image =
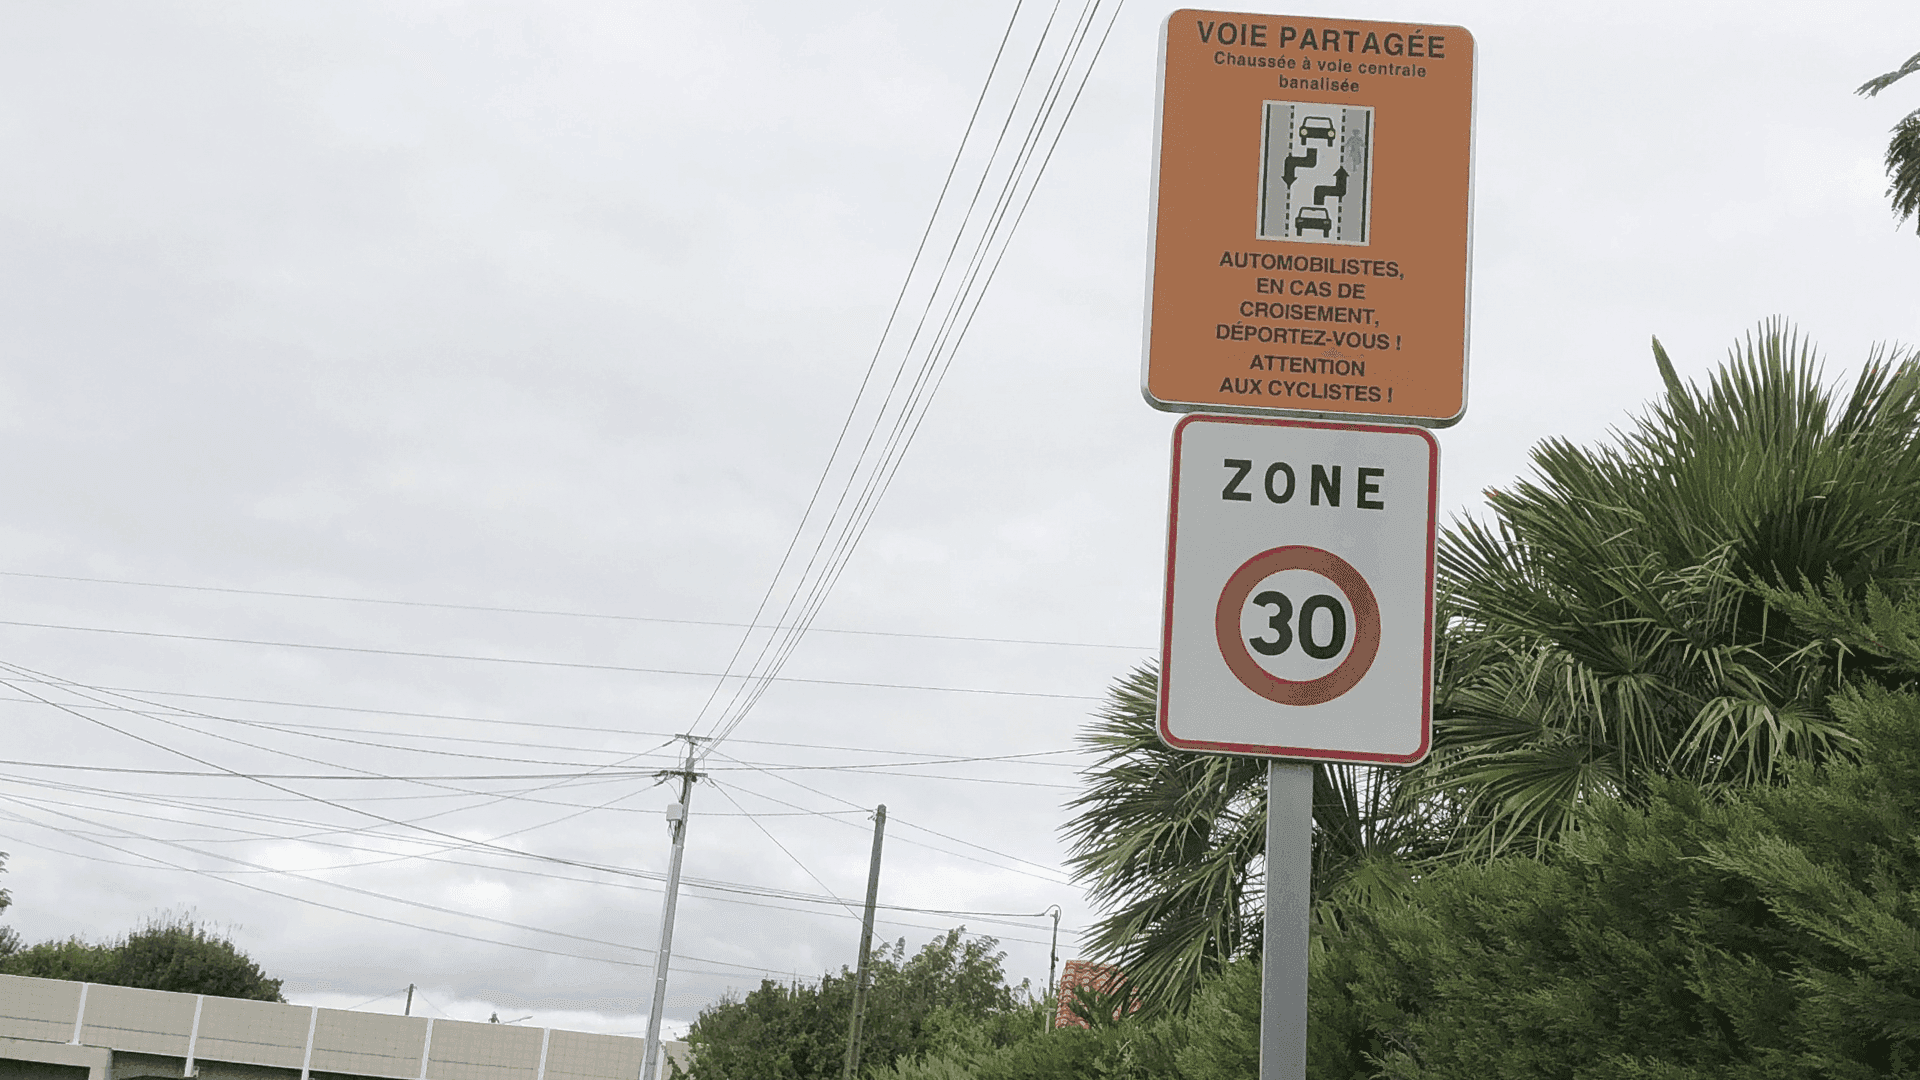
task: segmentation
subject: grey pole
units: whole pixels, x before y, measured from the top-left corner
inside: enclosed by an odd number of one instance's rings
[[[1059,923],[1062,911],[1059,905],[1051,905],[1052,935],[1050,947],[1050,960],[1048,984],[1043,1000],[1054,997],[1057,988],[1056,977],[1058,958],[1057,946]],[[1047,1016],[1045,1026],[1050,1030],[1057,1018],[1057,1016]],[[1057,1015],[1058,1002],[1056,998],[1055,1005]]]
[[[678,802],[668,809],[668,823],[672,844],[656,962],[655,981],[649,1015],[641,1080],[656,1080],[661,1049],[660,1032],[665,1007],[673,929],[684,851],[690,794],[696,775],[693,768],[697,738],[689,735],[681,735],[687,743],[686,761],[682,770],[660,774],[677,775],[681,782]]]
[[[1314,767],[1308,763],[1274,760],[1269,767],[1266,871],[1267,895],[1264,930],[1259,1069],[1259,1080],[1304,1080],[1306,1075],[1308,970],[1313,790]]]
[[[843,1080],[851,1080],[858,1068],[865,999],[869,980],[869,956],[877,899],[877,889],[880,870],[886,811],[882,803],[876,808],[870,867],[858,957],[858,963],[848,1045],[843,1072]]]

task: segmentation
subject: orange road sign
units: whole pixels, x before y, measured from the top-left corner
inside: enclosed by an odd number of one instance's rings
[[[1162,30],[1143,392],[1156,408],[1335,417],[1365,416],[1435,426],[1457,422],[1466,405],[1473,96],[1476,52],[1472,36],[1460,27],[1182,10],[1170,15]]]

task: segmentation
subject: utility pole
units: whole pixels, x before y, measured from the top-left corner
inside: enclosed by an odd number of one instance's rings
[[[859,1063],[864,1006],[869,980],[869,954],[874,924],[886,813],[884,803],[876,807],[870,867],[858,957],[858,963],[848,1046],[842,1080],[852,1080]]]
[[[408,984],[406,1002],[403,1015],[410,1016],[411,1006],[415,988],[414,984]]]
[[[1052,938],[1050,948],[1050,956],[1049,977],[1043,1000],[1053,999],[1056,992],[1056,975],[1058,960],[1057,944],[1059,924],[1062,912],[1060,905],[1051,905],[1050,912],[1052,919]],[[1047,1017],[1044,1024],[1047,1029],[1052,1028],[1057,1016],[1058,1002],[1055,998],[1056,1016]]]
[[[668,878],[663,906],[660,937],[656,958],[655,982],[649,1016],[641,1080],[656,1080],[661,1049],[660,1032],[665,1007],[673,929],[684,851],[690,797],[693,784],[700,775],[693,770],[698,739],[690,734],[678,736],[688,744],[683,769],[663,771],[657,774],[661,778],[678,777],[680,781],[679,799],[667,809],[667,823],[672,845]]]

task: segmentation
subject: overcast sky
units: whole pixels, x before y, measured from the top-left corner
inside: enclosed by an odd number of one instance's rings
[[[416,1012],[630,1033],[644,1027],[660,905],[673,734],[714,728],[710,675],[726,666],[792,539],[877,345],[1013,9],[1009,4],[87,3],[0,2],[0,663],[0,843],[23,937],[118,936],[161,910],[188,911],[231,932],[302,1003],[399,1011],[401,987],[419,984]],[[1158,622],[1170,416],[1143,404],[1138,379],[1156,36],[1167,8],[1124,7],[1003,260],[867,531],[782,674],[711,756],[694,797],[685,872],[703,881],[849,900],[863,894],[873,804],[889,807],[883,904],[1027,914],[1061,905],[1065,958],[1093,915],[1059,867],[1076,737],[1109,681],[1152,656]],[[1879,163],[1891,124],[1920,103],[1920,80],[1863,101],[1851,89],[1920,49],[1913,3],[1319,4],[1313,14],[1464,24],[1479,42],[1470,401],[1464,421],[1441,434],[1444,510],[1467,513],[1545,437],[1599,440],[1656,392],[1650,334],[1697,377],[1763,317],[1790,316],[1849,375],[1877,342],[1920,342],[1920,236],[1895,228]],[[859,924],[839,906],[708,889],[685,893],[668,1018],[681,1025],[723,992],[852,964]],[[879,932],[914,949],[951,924],[1001,936],[1013,978],[1046,979],[1048,921],[890,911]],[[1049,9],[1028,0],[1003,63],[1026,63]],[[262,592],[571,613],[547,614],[273,596]]]

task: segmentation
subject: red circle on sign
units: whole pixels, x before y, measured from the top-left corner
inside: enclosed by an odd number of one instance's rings
[[[1346,693],[1367,673],[1377,654],[1380,641],[1380,618],[1377,602],[1367,580],[1349,563],[1328,551],[1304,545],[1290,545],[1262,551],[1243,564],[1226,582],[1216,610],[1216,638],[1222,655],[1233,674],[1257,695],[1280,704],[1300,706],[1322,704]],[[1311,680],[1287,680],[1274,675],[1258,665],[1241,633],[1241,613],[1247,599],[1259,582],[1280,571],[1305,569],[1324,576],[1341,589],[1352,606],[1354,619],[1353,642],[1347,658],[1328,674]]]

